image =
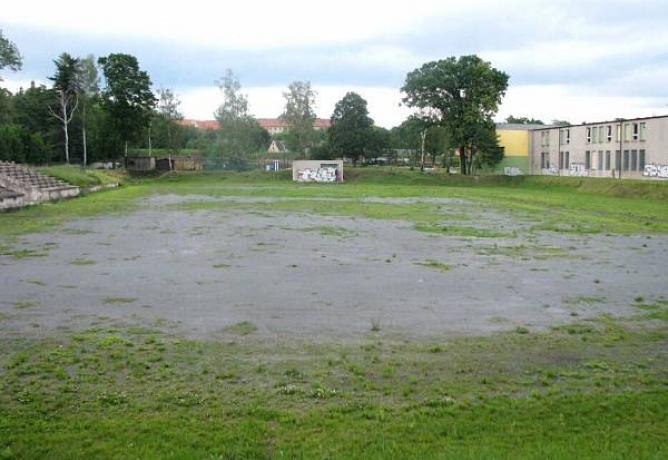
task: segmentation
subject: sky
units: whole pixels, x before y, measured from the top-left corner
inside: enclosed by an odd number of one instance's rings
[[[215,82],[230,68],[237,76],[248,99],[251,113],[258,118],[279,117],[285,106],[284,92],[293,81],[309,81],[317,93],[315,110],[320,118],[330,118],[336,103],[352,90],[368,101],[369,113],[377,125],[389,128],[400,124],[412,111],[401,104],[401,89],[408,73],[430,61],[475,54],[510,76],[509,85],[496,118],[500,122],[510,115],[551,121],[564,120],[576,123],[668,114],[668,0],[554,0],[548,1],[504,0],[422,0],[418,2],[346,0],[330,1],[201,0],[197,2],[68,0],[9,1],[2,5],[0,24],[4,36],[16,44],[23,57],[22,71],[0,70],[1,85],[14,91],[34,81],[48,86],[55,69],[53,62],[62,52],[81,57],[125,53],[134,55],[149,74],[155,88],[173,89],[181,102],[180,110],[186,118],[213,119],[213,112],[224,100]]]

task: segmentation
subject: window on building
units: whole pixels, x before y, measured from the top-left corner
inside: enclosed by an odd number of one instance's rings
[[[611,153],[610,151],[606,151],[605,154],[605,169],[606,171],[610,171],[611,169]]]
[[[549,157],[549,153],[545,152],[542,152],[541,155],[541,169],[549,169],[550,165]]]
[[[585,154],[585,169],[587,169],[587,170],[591,169],[591,153],[590,151],[586,151]]]
[[[592,142],[592,129],[591,127],[587,127],[586,130],[586,140],[588,144]]]
[[[647,139],[647,127],[645,122],[641,122],[643,123],[640,123],[640,141],[646,141]]]
[[[629,168],[633,171],[635,171],[638,169],[637,154],[637,150],[632,150],[631,153],[631,168]]]
[[[598,127],[594,127],[593,129],[592,127],[592,142],[595,143],[599,143],[599,129]]]
[[[558,160],[559,166],[559,170],[564,169],[564,152],[559,152],[559,162]]]
[[[630,164],[629,151],[630,150],[624,150],[623,161],[623,170],[625,171],[629,171]]]
[[[570,164],[569,157],[570,157],[569,152],[565,152],[564,157],[564,163],[565,161],[564,169],[568,169],[570,168]]]
[[[616,141],[621,141],[622,132],[622,128],[621,123],[620,125],[616,125]]]
[[[542,131],[541,134],[541,146],[546,147],[550,145],[550,132],[548,131]]]
[[[597,163],[597,167],[598,171],[602,171],[603,169],[604,164],[603,161],[603,151],[598,151]]]
[[[607,142],[611,142],[612,140],[612,126],[610,125],[609,124],[606,128],[606,134]]]
[[[637,123],[633,123],[632,126],[632,139],[636,141],[639,139],[639,124]]]
[[[639,150],[639,168],[637,168],[641,171],[644,171],[646,164],[646,152],[644,149],[640,149],[642,150]]]
[[[632,126],[630,123],[626,123],[624,126],[624,142],[629,142],[632,136]]]
[[[615,153],[615,160],[614,169],[617,170],[621,170],[621,152],[618,150],[616,150]]]

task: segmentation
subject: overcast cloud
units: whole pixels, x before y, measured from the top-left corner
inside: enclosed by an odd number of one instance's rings
[[[282,91],[294,80],[309,80],[318,92],[318,116],[330,117],[335,103],[349,91],[356,91],[369,102],[371,117],[386,128],[401,123],[409,111],[400,105],[400,89],[407,73],[426,62],[466,54],[476,54],[510,75],[510,86],[499,113],[499,120],[511,114],[551,120],[565,119],[575,123],[626,117],[668,114],[668,27],[668,4],[665,0],[549,1],[506,0],[502,2],[482,0],[401,2],[340,0],[336,2],[304,1],[205,1],[179,4],[178,8],[163,2],[117,0],[113,2],[94,0],[84,1],[54,1],[13,2],[3,5],[0,29],[18,46],[24,58],[24,69],[16,74],[3,70],[4,85],[14,90],[34,80],[48,84],[47,77],[54,72],[53,60],[63,51],[79,57],[120,52],[136,55],[142,68],[148,71],[155,86],[175,89],[181,100],[185,117],[210,119],[222,98],[214,83],[229,67],[236,73],[249,97],[252,113],[258,117],[278,117],[283,107]]]

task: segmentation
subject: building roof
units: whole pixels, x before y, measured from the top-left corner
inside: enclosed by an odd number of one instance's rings
[[[535,124],[525,124],[503,123],[496,123],[496,130],[516,130],[520,131],[529,130],[539,129],[548,127],[552,127],[551,125]]]
[[[536,130],[543,129],[566,128],[576,127],[581,126],[590,126],[619,123],[620,121],[625,123],[630,122],[657,119],[668,118],[668,115],[661,115],[657,116],[644,117],[632,118],[617,118],[609,120],[604,121],[590,122],[583,122],[579,124],[557,125],[548,125],[542,126],[535,128]]]
[[[219,126],[217,120],[205,120],[183,119],[178,122],[185,126],[193,126],[200,129],[217,129]],[[271,128],[282,128],[286,129],[289,128],[289,124],[282,118],[258,118],[257,121],[261,127],[268,130]],[[332,125],[329,119],[317,118],[314,121],[314,128],[328,128]]]
[[[216,120],[206,120],[184,119],[179,120],[179,124],[186,126],[192,126],[199,129],[216,129],[220,126]]]

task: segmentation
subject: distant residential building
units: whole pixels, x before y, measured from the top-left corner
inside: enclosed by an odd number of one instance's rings
[[[259,118],[257,121],[261,127],[268,131],[271,136],[289,131],[289,125],[283,118]],[[179,122],[186,126],[193,126],[200,129],[216,129],[220,126],[216,120],[205,120],[183,119]],[[329,128],[332,122],[328,119],[316,118],[314,121],[314,129],[319,130]]]
[[[220,126],[216,120],[204,120],[186,119],[182,119],[178,122],[184,126],[192,126],[199,129],[216,129]]]
[[[668,178],[668,115],[644,118],[622,119],[577,125],[556,126],[533,129],[531,133],[530,173],[571,176],[616,177],[629,178],[655,177]]]
[[[267,152],[272,153],[283,153],[287,152],[287,149],[283,141],[273,139],[267,151]]]

